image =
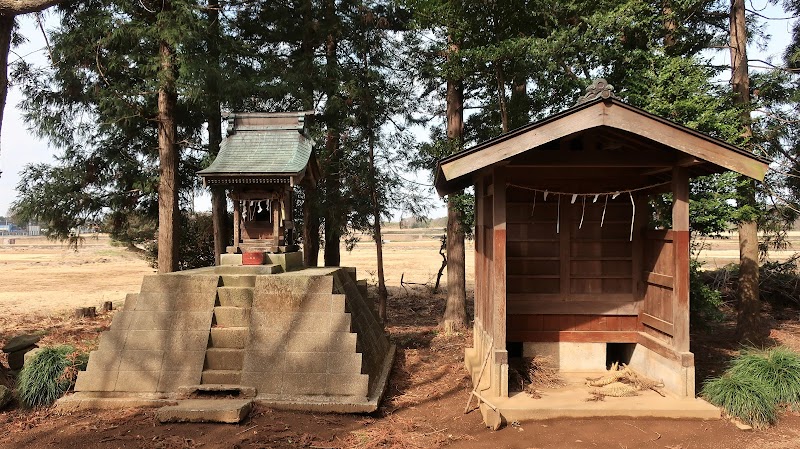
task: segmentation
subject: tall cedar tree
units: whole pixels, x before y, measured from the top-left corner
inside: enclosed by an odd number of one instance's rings
[[[740,340],[754,344],[762,341],[760,313],[759,282],[759,268],[758,261],[759,253],[756,214],[757,208],[755,180],[740,176],[737,187],[737,198],[740,216],[738,224],[740,261],[738,285],[738,310],[736,334]],[[744,0],[731,0],[730,21],[731,82],[734,95],[734,103],[740,107],[742,138],[748,142],[752,136],[751,126],[750,83],[747,54],[747,31]]]
[[[60,27],[51,33],[53,66],[39,71],[22,64],[17,74],[25,84],[26,98],[23,102],[27,120],[45,137],[64,151],[56,168],[30,167],[28,171],[47,171],[56,176],[37,181],[36,189],[24,190],[17,207],[52,223],[51,230],[56,237],[65,237],[70,228],[85,224],[87,216],[109,215],[114,236],[130,241],[132,229],[155,217],[159,219],[159,271],[174,271],[178,265],[177,244],[180,191],[188,193],[197,186],[195,172],[199,167],[201,131],[204,110],[193,86],[186,84],[200,75],[190,75],[190,70],[207,65],[191,59],[197,53],[184,51],[195,46],[202,24],[196,4],[184,1],[156,2],[151,5],[138,2],[90,0],[62,5]],[[38,195],[49,190],[66,191],[64,196]],[[69,166],[85,166],[84,173],[72,171]]]

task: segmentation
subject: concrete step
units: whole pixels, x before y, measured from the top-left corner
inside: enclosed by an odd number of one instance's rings
[[[211,328],[210,337],[210,347],[217,348],[227,348],[244,349],[248,339],[249,331],[248,327],[217,327]]]
[[[218,385],[222,384],[229,385],[238,385],[241,381],[241,371],[237,370],[206,370],[202,372],[201,384],[210,385]]]
[[[253,296],[253,288],[249,287],[220,287],[217,289],[219,305],[227,307],[241,307],[248,308],[252,306]]]
[[[205,363],[204,369],[209,370],[241,370],[243,366],[244,350],[242,349],[220,348],[209,348],[206,350]]]
[[[235,275],[221,274],[221,286],[228,287],[254,287],[255,285],[256,275]]]
[[[250,412],[252,408],[252,400],[248,399],[189,399],[178,402],[178,405],[163,407],[156,412],[157,419],[162,423],[173,422],[200,422],[237,423],[241,422]]]
[[[276,312],[335,313],[347,313],[346,300],[346,295],[341,294],[321,293],[305,293],[301,290],[287,291],[278,291],[274,294],[257,295],[254,299],[252,309],[257,311]]]
[[[214,307],[214,324],[219,327],[223,327],[227,328],[232,327],[248,327],[250,320],[250,308],[230,307],[216,306],[218,307]]]
[[[219,398],[225,397],[230,398],[234,397],[243,399],[256,397],[257,391],[254,387],[245,386],[238,384],[211,384],[191,385],[183,386],[178,389],[178,399],[187,399],[210,398],[214,397]]]
[[[295,295],[316,294],[329,294],[333,293],[334,281],[333,276],[324,275],[316,276],[296,276],[288,275],[286,276],[275,276],[262,278],[259,283],[259,287],[277,294],[283,294],[290,293]]]

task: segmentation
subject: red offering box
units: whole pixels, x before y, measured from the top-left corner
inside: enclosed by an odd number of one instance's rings
[[[264,264],[265,258],[265,252],[244,252],[242,255],[242,265],[260,265]]]

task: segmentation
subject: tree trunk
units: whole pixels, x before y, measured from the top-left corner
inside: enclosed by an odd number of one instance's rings
[[[443,330],[447,333],[465,329],[467,325],[466,316],[465,262],[464,233],[461,226],[460,215],[452,198],[448,198],[448,218],[446,234],[447,242],[447,299],[445,311],[442,323]],[[459,149],[463,139],[463,80],[447,80],[446,104],[447,126],[447,138],[452,142],[456,142]],[[448,58],[453,57],[459,50],[459,46],[451,41]]]
[[[316,206],[319,199],[318,191],[315,186],[305,188],[303,211],[303,256],[305,266],[314,267],[318,266],[320,246],[320,218]]]
[[[527,79],[525,73],[517,73],[513,78],[513,86],[511,92],[511,96],[508,107],[509,111],[509,128],[515,129],[529,123],[530,99],[527,93]]]
[[[324,266],[339,266],[341,258],[340,251],[340,242],[342,230],[342,219],[344,214],[341,195],[341,157],[339,145],[339,131],[341,116],[341,110],[338,89],[339,84],[338,63],[338,31],[334,0],[326,0],[326,20],[329,27],[326,44],[326,54],[327,98],[325,114],[327,122],[327,128],[325,144],[326,168],[324,177],[325,191],[325,241]]]
[[[757,344],[763,339],[761,333],[758,261],[758,243],[756,217],[744,217],[738,226],[739,236],[740,270],[738,288],[738,311],[736,333],[739,340]],[[750,125],[750,82],[746,47],[747,41],[744,0],[732,0],[730,14],[730,44],[732,71],[731,81],[734,94],[734,101],[741,109],[742,137],[746,140],[748,147],[752,133]],[[739,207],[757,207],[755,195],[755,181],[740,175],[737,191]]]
[[[303,258],[305,266],[317,266],[319,262],[320,238],[319,193],[316,186],[304,186],[303,219]],[[316,23],[313,16],[313,6],[311,0],[306,0],[303,4],[301,14],[303,15],[304,31],[303,39],[301,43],[301,53],[303,60],[302,66],[307,71],[303,75],[301,98],[305,110],[310,111],[314,109],[314,83],[312,82],[315,53],[317,42],[315,38],[315,27]]]
[[[15,17],[12,15],[0,15],[0,63],[2,66],[0,73],[0,133],[1,133],[5,107],[6,103],[9,84],[8,77],[8,57],[11,43]],[[0,175],[3,173],[0,170]]]
[[[447,300],[442,325],[444,332],[449,333],[460,331],[467,328],[465,276],[465,235],[461,228],[460,215],[454,201],[448,201],[447,242]]]
[[[376,246],[378,285],[378,313],[382,322],[386,323],[386,313],[388,293],[385,283],[385,279],[383,257],[380,204],[378,197],[377,173],[376,172],[374,150],[374,134],[370,128],[368,140],[369,153],[370,177],[372,186],[371,191],[374,221],[373,230],[373,236]]]
[[[209,153],[211,157],[216,157],[219,152],[222,135],[221,101],[220,86],[220,53],[218,40],[220,36],[219,15],[219,0],[210,0],[207,8],[208,32],[207,38],[208,48],[208,63],[209,69],[206,73],[207,116],[209,140]],[[227,201],[225,195],[225,189],[220,187],[211,187],[212,218],[214,239],[215,265],[220,265],[221,254],[226,251],[227,237]]]
[[[165,273],[176,271],[178,267],[177,247],[179,234],[178,220],[179,216],[177,171],[178,167],[178,151],[176,143],[177,129],[174,114],[176,99],[175,87],[176,77],[173,58],[174,54],[173,50],[167,42],[160,42],[160,60],[158,102],[159,179],[158,195],[159,213],[158,244],[158,272]]]
[[[505,85],[505,79],[502,66],[502,62],[497,61],[493,63],[495,68],[498,96],[500,114],[501,116],[502,132],[505,133],[509,131],[509,113],[507,103]]]

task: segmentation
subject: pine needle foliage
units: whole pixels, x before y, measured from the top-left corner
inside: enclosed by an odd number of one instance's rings
[[[18,379],[17,394],[20,401],[23,405],[30,408],[48,406],[66,393],[74,384],[78,370],[85,368],[88,358],[86,354],[78,353],[72,346],[64,345],[62,346],[43,348],[22,370]]]
[[[730,370],[732,374],[753,379],[768,384],[777,403],[788,406],[796,410],[800,410],[800,354],[785,347],[777,347],[767,351],[761,350],[746,350],[733,360]]]
[[[702,395],[711,403],[723,409],[727,415],[738,418],[744,422],[756,428],[765,428],[775,423],[778,419],[777,404],[771,386],[762,380],[740,374],[732,374],[729,369],[723,376],[708,380],[703,386]]]

